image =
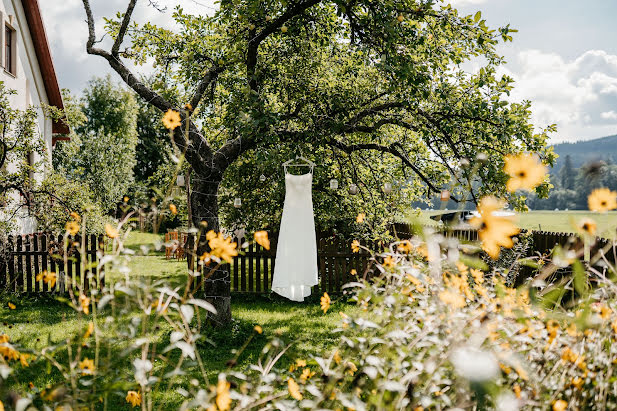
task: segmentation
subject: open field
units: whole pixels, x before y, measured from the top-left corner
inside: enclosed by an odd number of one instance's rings
[[[249,365],[256,362],[264,345],[275,335],[294,345],[287,355],[281,358],[280,366],[286,368],[297,358],[310,359],[310,354],[334,348],[338,342],[337,334],[332,332],[339,324],[341,318],[339,312],[351,313],[358,309],[354,305],[334,299],[331,310],[325,315],[320,309],[318,296],[313,296],[304,303],[295,303],[276,297],[232,295],[233,325],[227,329],[204,329],[207,339],[199,347],[210,383],[215,383],[218,373],[227,370],[227,362],[235,357],[233,352],[253,337],[239,358],[235,370],[246,370]],[[0,296],[0,332],[9,335],[12,341],[22,347],[33,349],[46,347],[48,339],[57,342],[81,336],[87,327],[87,321],[82,317],[63,300],[50,297],[28,297]],[[158,252],[147,256],[136,256],[130,261],[131,276],[149,277],[153,279],[167,278],[172,284],[182,284],[185,280],[186,261],[165,260],[164,253]],[[21,374],[19,380],[11,379],[11,388],[27,393],[29,383],[39,390],[58,381],[58,372],[34,364]],[[182,398],[171,388],[157,394],[165,409],[177,409]],[[125,245],[135,250],[160,238],[151,234],[133,233]],[[130,409],[123,396],[110,398],[110,409]],[[161,345],[168,341],[171,328],[162,327],[159,335]],[[133,380],[131,366],[127,363],[126,369],[118,370],[129,382]],[[62,363],[67,361],[67,353],[63,350],[55,358]],[[253,330],[255,324],[263,327],[263,335],[257,335]],[[8,302],[13,302],[18,307],[11,311],[7,306]],[[118,278],[119,273],[108,273],[111,281]],[[86,353],[92,356],[92,347],[84,347]],[[196,374],[182,377],[188,379],[200,377]],[[142,315],[136,311],[130,315]]]
[[[577,222],[584,218],[591,218],[596,221],[598,228],[598,235],[607,237],[611,237],[617,228],[617,212],[601,213],[596,213],[584,210],[566,211],[537,210],[526,213],[520,213],[517,215],[518,223],[521,228],[555,232],[575,232],[575,227]],[[420,215],[417,217],[418,221],[424,224],[436,224],[429,216],[445,212],[452,212],[451,211],[421,211]],[[411,215],[409,219],[414,218]]]

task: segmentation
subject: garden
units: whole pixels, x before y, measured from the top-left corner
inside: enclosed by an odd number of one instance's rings
[[[498,71],[505,63],[498,46],[511,42],[516,31],[508,25],[493,29],[480,12],[465,16],[449,3],[429,0],[355,1],[222,1],[213,15],[190,15],[179,6],[168,15],[176,30],[133,18],[137,0],[126,0],[127,8],[103,20],[82,0],[88,38],[84,48],[114,72],[114,76],[93,78],[80,96],[64,91],[65,110],[47,108],[47,114],[70,127],[70,136],[49,151],[37,138],[36,111],[11,108],[11,89],[0,87],[2,221],[0,267],[0,409],[40,410],[359,410],[531,409],[613,409],[617,407],[617,253],[615,235],[617,193],[606,186],[602,165],[579,177],[588,183],[587,210],[564,214],[529,212],[528,201],[548,198],[556,155],[548,142],[557,126],[539,129],[532,124],[531,102],[512,102],[513,79]],[[458,216],[474,207],[464,225],[429,219],[455,203]],[[410,205],[419,201],[430,205],[438,196],[442,209],[425,212]],[[36,232],[20,233],[17,228],[24,217],[36,220]],[[469,74],[461,66],[480,60],[481,68]],[[157,1],[142,5],[163,14]],[[152,66],[149,76],[135,71],[143,65]],[[35,151],[41,162],[23,161]]]

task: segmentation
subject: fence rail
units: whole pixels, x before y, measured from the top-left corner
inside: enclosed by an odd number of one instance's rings
[[[104,253],[103,237],[94,235],[69,237],[66,259],[64,255],[64,236],[45,233],[36,233],[22,236],[9,236],[0,255],[0,290],[20,294],[25,293],[30,294],[55,292],[60,293],[66,292],[70,288],[81,288],[87,290],[91,286],[104,285],[104,278],[101,274],[97,264],[97,252]],[[36,276],[45,271],[55,272],[57,276],[56,284],[52,287]],[[84,246],[85,254],[78,251]]]

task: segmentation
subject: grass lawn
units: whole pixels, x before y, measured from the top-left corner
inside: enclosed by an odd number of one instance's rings
[[[226,362],[235,357],[233,351],[239,348],[254,334],[253,327],[261,324],[264,332],[252,340],[238,360],[235,370],[246,370],[250,364],[255,363],[263,347],[271,337],[279,334],[284,341],[295,343],[289,353],[281,359],[280,366],[286,368],[297,358],[309,358],[311,354],[334,348],[338,341],[336,334],[332,332],[340,322],[339,311],[350,313],[358,308],[344,301],[335,302],[326,315],[320,309],[317,295],[305,303],[295,303],[272,296],[232,295],[233,324],[230,328],[222,330],[207,328],[204,333],[210,342],[202,344],[200,350],[210,382],[216,382],[217,374],[227,369]],[[7,334],[20,346],[30,348],[43,348],[47,340],[60,341],[75,335],[82,335],[87,326],[86,320],[78,318],[77,313],[64,302],[50,297],[19,297],[3,296],[0,300],[0,332]],[[136,256],[130,263],[132,276],[166,277],[172,282],[183,281],[186,261],[165,260],[164,253],[159,252],[148,256]],[[35,387],[42,388],[57,381],[58,376],[56,372],[34,366],[19,374],[19,379],[11,386],[23,392],[28,390],[28,383],[32,382]],[[152,234],[132,233],[125,246],[136,249],[159,238]],[[168,409],[176,409],[181,399],[174,389],[157,394]],[[129,409],[123,398],[119,396],[110,403],[110,409]],[[161,344],[165,344],[170,330],[161,330]],[[7,305],[10,300],[18,306],[15,310],[8,310]],[[128,379],[132,372],[128,364],[125,372]],[[120,274],[108,273],[112,281]],[[186,376],[187,380],[195,376]]]
[[[520,213],[517,215],[518,223],[521,228],[554,232],[574,232],[576,223],[584,218],[591,218],[596,221],[598,228],[598,234],[602,236],[611,236],[617,228],[617,212],[597,213],[583,210],[565,211],[536,210],[525,213]],[[448,211],[423,211],[416,217],[421,224],[435,225],[434,221],[430,219],[430,216],[445,212],[452,212],[453,210]],[[411,214],[409,219],[413,218]]]

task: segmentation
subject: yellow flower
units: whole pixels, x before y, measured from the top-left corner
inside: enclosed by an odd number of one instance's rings
[[[71,211],[70,216],[75,222],[79,223],[81,220],[81,218],[78,213],[74,212],[72,212]]]
[[[553,403],[553,411],[564,411],[567,409],[568,403],[564,400],[557,400],[557,401]]]
[[[577,376],[571,380],[571,385],[575,387],[576,389],[580,390],[582,387],[584,383],[584,380]]]
[[[398,251],[402,252],[403,253],[409,253],[412,251],[413,247],[410,241],[408,240],[403,240],[397,247]]]
[[[84,360],[79,362],[79,367],[82,371],[83,374],[91,374],[94,372],[95,368],[94,361],[86,357]]]
[[[597,229],[597,225],[595,221],[592,219],[588,218],[584,218],[579,221],[579,222],[577,226],[578,230],[580,233],[592,236],[595,235]]]
[[[255,325],[254,327],[254,331],[258,333],[258,334],[262,334],[263,332],[263,330],[261,326],[259,325]]]
[[[307,363],[306,364],[306,360],[300,359],[296,359],[295,364],[296,366],[300,368],[301,367],[306,367]]]
[[[128,203],[129,202],[129,198],[128,196],[124,196],[123,199],[124,203]]]
[[[336,364],[340,364],[342,360],[342,356],[341,358],[340,354],[338,350],[334,353],[333,358]]]
[[[238,255],[238,251],[236,249],[237,243],[231,241],[231,237],[225,237],[223,233],[218,233],[218,234],[211,230],[206,235],[207,240],[209,241],[209,245],[211,249],[210,253],[212,257],[213,256],[226,261],[226,262],[231,263],[234,257]]]
[[[321,309],[323,310],[324,314],[327,312],[330,307],[331,303],[331,300],[326,291],[322,297],[321,296],[320,303]]]
[[[83,342],[84,346],[86,344],[86,340],[91,336],[94,331],[94,326],[93,322],[89,322],[88,327],[83,337],[84,343]]]
[[[313,370],[312,372],[310,368],[304,368],[302,373],[300,377],[301,382],[304,383],[313,376],[315,375],[315,373]]]
[[[108,237],[113,239],[118,237],[119,233],[119,232],[116,228],[109,224],[106,224],[105,226],[105,230],[106,234]]]
[[[19,356],[19,360],[22,366],[25,367],[29,367],[28,360],[31,356],[30,354],[20,354]]]
[[[172,204],[169,204],[169,209],[172,214],[175,215],[178,213],[176,205]]]
[[[352,251],[355,253],[359,253],[360,249],[360,244],[358,240],[353,240],[351,246]]]
[[[529,191],[540,185],[543,182],[548,169],[539,161],[537,155],[522,153],[518,155],[509,155],[505,157],[505,163],[504,170],[510,177],[507,183],[506,187],[508,191],[513,192],[519,189],[527,190]]]
[[[8,302],[8,305],[9,309],[14,310],[16,309],[16,305],[10,302]]]
[[[352,362],[347,362],[345,366],[348,374],[353,376],[357,370],[357,366]]]
[[[88,297],[84,294],[80,294],[79,298],[79,302],[82,309],[85,314],[88,315],[89,313],[90,298]]]
[[[135,391],[128,391],[126,397],[126,402],[131,404],[133,408],[134,407],[142,405],[141,404],[141,395],[139,392]]]
[[[497,259],[500,253],[500,247],[512,248],[514,244],[511,237],[521,232],[515,225],[510,217],[495,215],[495,212],[502,209],[506,203],[493,197],[485,197],[481,199],[478,209],[481,217],[476,217],[470,220],[470,224],[478,230],[478,234],[481,241],[483,250],[493,259]]]
[[[230,383],[223,379],[219,379],[216,389],[217,394],[216,399],[216,404],[220,411],[224,411],[229,410],[232,402],[230,395],[229,389],[230,387]]]
[[[288,391],[291,396],[295,399],[299,401],[302,400],[303,397],[300,391],[299,385],[297,384],[293,378],[289,378],[288,381]]]
[[[46,270],[43,271],[36,276],[36,281],[40,281],[43,280],[43,282],[49,284],[52,289],[55,285],[57,280],[57,276],[55,272],[49,272]]]
[[[357,270],[355,269],[351,269],[350,273],[352,276],[356,276],[357,274]]]
[[[79,232],[80,228],[79,224],[77,222],[73,221],[70,221],[66,223],[66,231],[69,235],[74,236]]]
[[[466,301],[464,297],[456,292],[448,290],[440,292],[439,297],[441,301],[455,308],[461,308],[466,306]]]
[[[612,210],[617,208],[617,193],[607,188],[600,188],[592,191],[588,198],[588,206],[591,211],[604,212]]]
[[[389,255],[387,256],[386,256],[384,260],[383,265],[386,268],[394,268],[396,265],[396,263],[393,257]]]
[[[359,213],[356,218],[356,222],[359,224],[362,224],[364,221],[366,216],[365,213]]]
[[[181,118],[179,112],[175,111],[176,110],[169,109],[165,114],[162,120],[163,123],[166,128],[172,130],[176,128],[181,125]]]
[[[270,250],[270,242],[267,231],[258,231],[254,233],[254,238],[256,242],[267,250]]]

